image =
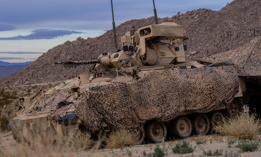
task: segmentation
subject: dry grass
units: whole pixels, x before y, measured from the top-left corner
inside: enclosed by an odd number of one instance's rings
[[[107,145],[108,148],[119,148],[128,146],[137,144],[139,141],[137,137],[133,134],[132,134],[125,130],[119,130],[112,132],[109,136],[105,141]]]
[[[28,141],[22,140],[20,144],[18,144],[10,149],[8,148],[6,149],[2,148],[4,147],[0,148],[0,156],[9,157],[18,157],[16,156],[23,157],[33,156],[36,157],[71,157],[75,156],[73,153],[72,149],[63,145],[63,141],[62,140],[58,141],[54,144],[54,141],[49,138],[50,137],[45,137],[46,139],[41,138],[37,137],[36,139]],[[3,140],[1,139],[0,139],[1,141]]]
[[[17,143],[15,147],[12,147],[12,149],[0,147],[0,157],[4,156],[5,157],[18,157],[16,156],[23,157],[33,156],[36,157],[68,157],[75,156],[75,152],[78,151],[83,151],[89,149],[92,145],[92,141],[89,134],[80,134],[75,135],[75,131],[71,131],[67,135],[63,137],[59,136],[53,132],[44,132],[39,129],[35,129],[34,131],[30,133],[30,139],[25,140],[22,136],[21,130],[17,129],[16,132],[20,142],[19,144]],[[3,137],[0,137],[0,143],[3,142]]]
[[[73,140],[72,142],[72,146],[78,151],[85,151],[90,149],[91,147],[92,149],[93,144],[93,140],[91,139],[91,135],[89,133],[85,133],[85,134],[80,133],[76,135],[75,135]]]
[[[32,130],[28,128],[28,136],[22,133],[24,128],[22,127],[20,123],[12,127],[12,129],[16,138],[20,143],[16,143],[14,147],[13,146],[11,150],[9,147],[0,147],[0,156],[11,157],[17,156],[22,157],[32,156],[39,157],[44,157],[46,156],[51,157],[55,156],[56,157],[76,156],[76,152],[88,151],[89,153],[105,147],[104,142],[107,143],[108,148],[118,148],[137,144],[139,140],[132,134],[131,134],[125,130],[119,130],[111,133],[107,139],[106,134],[101,131],[98,137],[94,143],[91,134],[87,133],[83,134],[77,130],[78,126],[76,125],[71,125],[67,126],[62,129],[65,134],[64,136],[60,136],[60,134],[56,134],[56,130],[52,127],[48,127],[46,130],[46,127],[41,120],[36,120],[35,124],[40,124],[40,126],[36,125],[33,125]],[[8,143],[2,135],[6,133],[1,133],[0,129],[0,143]],[[23,138],[26,137],[26,139]]]
[[[107,147],[112,148],[118,148],[137,144],[138,142],[137,137],[130,133],[125,130],[119,130],[111,133],[108,138],[105,138],[105,135],[100,134],[97,142],[95,142],[91,139],[91,135],[87,133],[84,134],[82,133],[75,134],[75,130],[70,132],[63,137],[57,135],[53,132],[44,132],[39,129],[34,129],[30,136],[30,139],[26,139],[20,138],[20,143],[15,145],[11,150],[7,147],[0,147],[0,157],[4,156],[5,157],[17,157],[15,156],[24,157],[30,156],[41,157],[71,157],[79,155],[75,152],[80,152],[87,151],[90,153],[97,150],[101,148],[103,142],[107,142]],[[16,130],[18,137],[22,137],[21,130]],[[0,136],[0,142],[6,142],[2,136]]]
[[[253,139],[254,137],[260,133],[261,126],[260,124],[260,120],[258,119],[256,119],[255,115],[247,116],[243,115],[239,115],[235,116],[225,119],[223,123],[221,123],[213,129],[216,131],[221,133],[220,134],[234,137],[238,139]]]

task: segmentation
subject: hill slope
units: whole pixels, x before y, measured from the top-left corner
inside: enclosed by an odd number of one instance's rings
[[[260,26],[261,22],[261,11],[259,11],[261,4],[260,0],[235,0],[219,11],[213,11],[206,9],[201,9],[190,11],[184,14],[179,14],[172,17],[159,19],[159,23],[166,22],[175,22],[181,25],[185,25],[187,29],[187,34],[190,40],[187,43],[188,47],[187,60],[191,60],[234,49],[248,42],[256,36],[261,36],[261,30]],[[52,64],[56,61],[69,60],[76,60],[89,59],[92,57],[97,57],[97,55],[113,48],[113,33],[111,29],[101,36],[94,38],[83,39],[79,37],[76,41],[70,42],[68,41],[51,49],[21,71],[12,75],[6,79],[1,80],[0,85],[15,85],[37,83],[52,81],[64,80],[68,78],[85,72],[89,70],[89,66],[80,66],[75,69],[64,69],[61,65],[55,66]],[[136,20],[130,20],[120,25],[116,28],[117,32],[117,36],[118,44],[120,41],[120,37],[134,25],[137,28],[144,26],[149,25],[154,23],[154,17],[149,17],[151,18]],[[198,53],[191,55],[189,54],[193,51],[198,51]]]

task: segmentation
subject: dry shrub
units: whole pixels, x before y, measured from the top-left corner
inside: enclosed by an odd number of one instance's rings
[[[8,126],[7,128],[9,122],[8,118],[5,116],[1,116],[0,114],[0,130],[3,131],[7,130]]]
[[[74,150],[64,145],[63,139],[55,138],[60,140],[55,142],[51,139],[52,137],[45,136],[39,137],[41,136],[36,136],[38,137],[35,137],[29,141],[24,140],[20,140],[19,144],[12,145],[12,148],[4,147],[6,148],[2,147],[0,149],[0,156],[9,157],[18,157],[16,156],[23,157],[33,156],[36,157],[71,157],[75,156],[73,151]],[[0,139],[1,142],[4,142],[3,139]]]
[[[90,136],[89,134],[85,134],[80,136],[76,136],[74,130],[70,131],[69,131],[67,135],[63,137],[59,136],[54,132],[50,130],[48,130],[48,132],[42,130],[36,127],[33,130],[30,134],[30,138],[26,140],[23,138],[22,129],[16,129],[15,127],[11,129],[14,129],[16,137],[19,142],[12,146],[12,148],[4,147],[0,147],[0,157],[4,156],[5,157],[17,157],[15,156],[24,157],[32,156],[37,157],[71,157],[76,156],[75,151],[76,150],[84,150],[90,147]],[[0,140],[1,142],[5,142],[3,137],[1,136],[0,136]],[[5,134],[0,132],[0,135]],[[84,142],[86,142],[86,145],[84,145]]]
[[[109,135],[109,136],[105,141],[107,145],[108,148],[119,148],[123,147],[137,144],[139,141],[139,139],[134,134],[127,132],[129,131],[123,130],[118,130],[113,132]]]
[[[238,115],[227,118],[221,123],[214,128],[215,131],[220,132],[220,134],[225,135],[232,136],[238,139],[253,139],[254,137],[255,136],[260,133],[259,130],[261,129],[260,120],[258,119],[256,119],[255,115],[247,116],[243,115]]]
[[[93,142],[91,138],[91,135],[88,133],[82,134],[84,133],[80,133],[76,135],[75,135],[73,140],[72,143],[72,147],[73,147],[78,151],[84,151],[88,150],[93,146]]]

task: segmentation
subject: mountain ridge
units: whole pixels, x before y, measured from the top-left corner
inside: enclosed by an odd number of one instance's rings
[[[207,9],[201,9],[189,11],[183,14],[178,13],[170,18],[159,18],[159,23],[168,22],[175,22],[186,27],[189,40],[187,41],[188,49],[186,53],[186,60],[196,60],[203,57],[218,53],[235,49],[240,46],[241,46],[257,36],[261,36],[261,30],[259,26],[261,19],[261,11],[257,12],[261,6],[260,0],[250,0],[246,1],[242,0],[235,0],[218,11],[214,11]],[[112,29],[100,36],[93,38],[84,39],[79,37],[73,42],[68,41],[49,50],[22,70],[22,71],[12,75],[5,79],[0,80],[0,85],[17,85],[57,81],[61,81],[88,71],[90,66],[86,65],[82,65],[74,69],[66,69],[62,66],[52,64],[56,61],[75,60],[82,60],[97,57],[100,53],[105,52],[113,48],[113,32]],[[154,17],[150,17],[146,19],[136,19],[127,21],[116,27],[118,45],[119,45],[121,36],[133,26],[139,28],[147,25],[154,24]]]
[[[32,61],[21,63],[12,63],[1,61],[0,62],[0,66],[3,67],[17,66],[25,66],[29,65]]]

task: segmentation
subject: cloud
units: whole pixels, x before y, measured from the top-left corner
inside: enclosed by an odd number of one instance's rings
[[[0,54],[41,54],[44,52],[0,52]]]
[[[6,15],[4,16],[0,16],[0,21],[15,25],[19,29],[29,29],[33,30],[37,28],[59,29],[72,30],[84,30],[91,29],[95,30],[99,29],[103,30],[112,28],[111,19],[112,21],[111,13],[111,5],[109,0],[97,0],[93,1],[87,0],[45,0],[41,1],[25,0],[2,0],[1,3],[0,15]],[[225,6],[227,3],[233,0],[221,0],[217,1],[201,0],[186,0],[182,1],[164,0],[165,1],[155,0],[157,11],[159,17],[172,16],[179,12],[184,13],[187,11],[202,8],[206,8],[218,10]],[[114,12],[116,25],[120,24],[120,22],[135,19],[145,18],[153,16],[153,4],[151,0],[133,0],[131,1],[113,0],[114,8]]]
[[[70,31],[66,30],[58,30],[42,29],[36,29],[38,30],[34,30],[31,34],[23,36],[19,35],[20,36],[8,37],[0,38],[0,40],[29,40],[46,39],[53,39],[58,37],[62,37],[66,35],[77,34],[81,34],[85,32]]]
[[[36,60],[38,58],[30,58],[16,57],[0,57],[0,61],[8,62],[13,63],[19,63],[17,62],[21,63],[25,62],[32,61]]]
[[[15,28],[16,27],[12,25],[7,23],[0,22],[0,31],[5,31],[14,30]]]
[[[19,57],[0,57],[0,60],[7,60],[16,59],[23,60],[25,58]]]

